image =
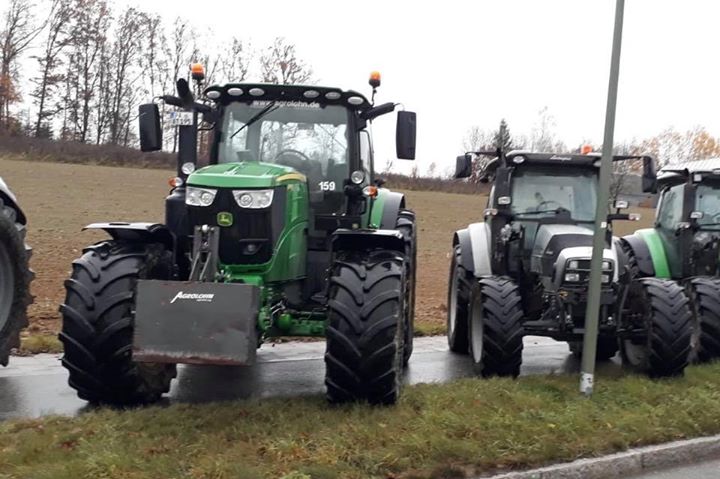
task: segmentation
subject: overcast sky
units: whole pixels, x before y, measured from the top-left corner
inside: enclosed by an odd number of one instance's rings
[[[587,138],[599,143],[603,130],[615,1],[609,0],[492,0],[428,2],[395,0],[351,2],[336,0],[276,0],[272,2],[157,0],[150,1],[114,0],[116,7],[128,4],[162,14],[169,24],[178,14],[189,19],[196,28],[212,32],[219,45],[232,34],[249,40],[258,48],[280,35],[296,43],[300,54],[312,65],[320,84],[368,92],[367,79],[370,70],[380,70],[384,80],[377,101],[397,101],[418,113],[418,164],[424,170],[433,160],[446,169],[461,151],[462,138],[471,124],[492,129],[505,117],[513,133],[530,133],[541,107],[547,106],[556,120],[558,136],[573,147]],[[616,132],[616,140],[647,137],[671,126],[682,130],[701,124],[720,137],[720,63],[718,59],[720,2],[713,0],[627,0]],[[394,117],[375,121],[376,154],[380,161],[394,154]]]

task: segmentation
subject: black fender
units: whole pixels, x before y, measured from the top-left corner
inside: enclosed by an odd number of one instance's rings
[[[381,229],[377,230],[359,229],[354,230],[346,229],[337,229],[332,236],[332,254],[343,251],[356,251],[372,249],[386,249],[400,252],[404,255],[406,250],[405,239],[401,232],[395,229]]]
[[[474,262],[471,239],[470,234],[468,229],[464,229],[455,232],[453,238],[453,249],[459,245],[461,254],[460,257],[460,265],[467,271],[474,274]]]
[[[650,250],[645,241],[638,234],[633,234],[622,237],[621,241],[632,251],[636,259],[641,276],[646,277],[655,277],[655,271]]]
[[[381,221],[379,228],[387,230],[395,229],[398,216],[400,210],[405,207],[405,196],[401,193],[391,191],[385,194],[385,196]]]
[[[17,217],[16,215],[17,222],[23,225],[27,225],[27,219],[21,208],[20,208],[16,197],[9,188],[4,181],[0,177],[0,199],[2,199],[4,204],[10,207],[16,211]]]
[[[96,223],[86,226],[82,231],[100,229],[108,233],[114,240],[138,242],[143,243],[159,243],[164,245],[171,251],[175,251],[175,237],[168,227],[162,224],[148,223],[109,222],[107,223]]]

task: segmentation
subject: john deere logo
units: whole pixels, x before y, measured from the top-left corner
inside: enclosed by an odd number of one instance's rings
[[[219,226],[225,227],[229,227],[233,225],[233,216],[231,213],[227,212],[219,212],[217,215],[217,222]]]

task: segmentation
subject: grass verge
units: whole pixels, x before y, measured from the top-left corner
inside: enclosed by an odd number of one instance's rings
[[[0,477],[15,478],[191,478],[368,478],[454,478],[492,470],[525,467],[614,452],[641,445],[720,432],[720,364],[689,368],[685,378],[658,382],[635,376],[600,377],[592,400],[579,397],[576,376],[527,377],[516,380],[463,380],[443,385],[421,385],[409,387],[396,407],[374,408],[362,404],[331,408],[319,397],[243,401],[201,405],[179,405],[145,408],[131,411],[95,410],[74,418],[51,417],[42,419],[13,421],[0,424]]]

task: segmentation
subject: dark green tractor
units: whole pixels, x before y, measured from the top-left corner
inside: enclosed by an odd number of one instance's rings
[[[694,314],[693,355],[696,360],[707,361],[720,357],[720,279],[719,275],[720,243],[720,160],[714,159],[667,165],[661,169],[658,176],[659,200],[654,228],[638,230],[635,234],[623,238],[626,245],[632,249],[636,266],[641,276],[675,279],[683,283],[689,296]]]
[[[14,194],[0,177],[0,365],[6,366],[12,349],[20,346],[20,331],[28,325],[27,314],[27,308],[32,302],[32,297],[30,293],[30,283],[34,276],[28,265],[32,251],[25,243],[27,228],[27,220]]]
[[[395,110],[393,102],[375,106],[358,92],[311,86],[256,84],[233,84],[206,87],[198,100],[185,80],[178,80],[178,96],[162,96],[164,103],[178,108],[166,119],[179,127],[179,153],[175,185],[166,200],[166,223],[103,223],[88,226],[106,231],[113,238],[87,248],[82,257],[74,262],[63,311],[64,364],[70,372],[70,383],[86,401],[122,404],[155,401],[168,390],[178,363],[251,366],[256,358],[256,349],[266,340],[285,336],[326,337],[326,396],[331,402],[364,401],[379,404],[393,404],[399,395],[403,370],[412,353],[416,254],[415,218],[402,194],[386,190],[374,173],[371,120]],[[141,148],[145,151],[161,150],[162,138],[158,104],[140,106]],[[415,159],[415,113],[398,111],[396,145],[398,158]],[[199,130],[209,131],[209,165],[196,170]],[[380,78],[372,77],[373,97]],[[194,75],[200,91],[201,75]]]

